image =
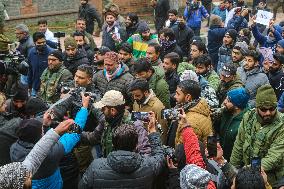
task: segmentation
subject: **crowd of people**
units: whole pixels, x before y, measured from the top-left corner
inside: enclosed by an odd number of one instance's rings
[[[243,0],[221,0],[219,5],[213,7],[210,0],[189,0],[182,11],[170,8],[169,0],[151,0],[151,5],[154,9],[155,31],[135,13],[129,13],[124,17],[120,15],[119,6],[111,2],[105,2],[103,12],[99,13],[88,0],[79,0],[80,6],[73,33],[67,34],[60,32],[53,32],[48,29],[48,22],[45,18],[38,21],[38,30],[32,34],[26,24],[19,24],[14,28],[18,44],[13,55],[9,40],[4,34],[0,34],[0,184],[0,189],[46,189],[133,188],[158,189],[171,188],[192,189],[196,188],[221,189],[284,189],[284,69],[284,21],[275,24],[275,19],[271,19],[268,26],[257,23],[256,14],[258,10],[268,10],[266,0],[254,1],[252,11]],[[205,36],[201,29],[203,20],[207,20],[209,29]],[[101,47],[94,42],[94,36],[103,38]],[[98,27],[93,27],[96,20]],[[2,23],[0,33],[3,33]]]

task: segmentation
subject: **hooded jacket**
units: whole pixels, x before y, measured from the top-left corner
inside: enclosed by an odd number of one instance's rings
[[[194,33],[192,29],[185,25],[184,28],[180,28],[179,25],[174,25],[176,26],[172,27],[173,31],[174,31],[175,37],[177,41],[177,43],[180,47],[182,51],[183,52],[182,57],[188,57],[189,53],[190,45],[194,36]]]
[[[199,5],[199,7],[195,10],[189,10],[191,11],[187,10],[190,8],[186,7],[184,11],[184,15],[186,18],[188,28],[189,27],[197,28],[201,28],[201,25],[202,19],[207,17],[208,16],[208,12],[207,11],[203,5]]]
[[[164,72],[161,68],[154,66],[153,65],[153,70],[154,72],[148,81],[150,89],[152,89],[156,95],[159,100],[163,103],[166,108],[169,108],[170,106],[170,96],[169,87],[167,83],[164,78],[165,77],[165,73]]]
[[[265,73],[263,73],[260,67],[257,67],[249,71],[244,70],[244,68],[243,67],[239,67],[237,70],[238,75],[239,73],[240,78],[245,86],[245,88],[249,91],[250,97],[250,99],[248,103],[250,106],[251,107],[255,107],[255,100],[257,89],[263,85],[268,84],[269,84],[269,81]]]
[[[77,49],[77,51],[74,57],[70,58],[67,55],[65,51],[63,55],[64,57],[64,65],[73,75],[74,76],[77,70],[78,66],[85,64],[89,64],[89,60],[88,60],[86,52],[83,50]]]
[[[213,134],[211,117],[210,116],[210,110],[208,105],[206,101],[202,98],[201,99],[197,101],[195,105],[187,110],[186,111],[186,118],[188,122],[193,129],[199,140],[203,142],[204,144],[207,140],[207,136]],[[181,130],[182,132],[183,127],[179,124],[176,134],[176,136],[175,141],[176,145],[182,143],[182,135]]]
[[[152,151],[151,155],[147,156],[143,156],[137,153],[133,152],[120,150],[111,152],[106,158],[95,159],[83,176],[79,184],[79,189],[100,188],[115,188],[148,189],[152,188],[155,177],[161,172],[165,162],[164,157],[164,153],[161,144],[159,133],[152,133],[148,136]]]

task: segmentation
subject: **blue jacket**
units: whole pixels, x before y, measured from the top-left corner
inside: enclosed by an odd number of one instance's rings
[[[227,27],[230,28],[234,28],[238,33],[241,29],[245,28],[248,28],[248,23],[246,19],[244,18],[246,17],[234,15],[233,18],[228,21]]]
[[[46,46],[46,47],[42,54],[39,54],[37,51],[36,47],[33,47],[30,51],[28,55],[28,63],[30,67],[29,66],[28,78],[28,82],[29,88],[31,88],[35,90],[36,91],[38,91],[40,86],[40,78],[43,72],[48,66],[48,61],[47,63],[48,55],[53,49],[48,46]]]
[[[186,7],[184,11],[184,15],[186,18],[188,28],[189,27],[197,28],[201,28],[202,18],[204,17],[205,19],[208,15],[208,12],[207,11],[203,5],[202,5],[196,10],[194,10],[190,12],[188,12],[188,8]]]
[[[52,147],[49,154],[43,162],[38,170],[33,177],[32,184],[32,189],[39,189],[43,188],[48,189],[60,189],[63,187],[63,183],[59,169],[59,162],[64,155],[70,153],[75,146],[80,140],[80,134],[74,133],[66,133],[60,137],[59,141]],[[22,161],[32,148],[33,144],[29,143],[26,143],[22,141],[18,141],[12,145],[10,152],[12,161]],[[81,108],[77,114],[75,119],[75,123],[79,125],[82,130],[85,126],[88,114],[87,108]]]
[[[221,10],[219,6],[218,6],[214,7],[214,8],[211,13],[212,14],[214,14],[220,16],[223,22],[225,22],[226,16],[226,9],[222,10]]]
[[[277,107],[278,107],[278,111],[281,111],[281,113],[284,109],[284,94],[283,92],[279,99]]]
[[[264,47],[271,48],[273,52],[274,53],[275,53],[275,49],[278,42],[278,41],[282,39],[282,35],[281,37],[282,32],[282,28],[278,25],[274,25],[274,34],[275,40],[271,41],[270,42],[268,36],[265,36],[260,33],[258,29],[257,25],[253,25],[255,26],[252,26],[252,31],[253,35],[256,40],[260,45],[260,47]],[[269,33],[269,30],[266,32]]]

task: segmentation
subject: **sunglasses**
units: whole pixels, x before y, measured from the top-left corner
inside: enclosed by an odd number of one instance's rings
[[[271,107],[269,108],[260,108],[258,109],[262,112],[265,112],[270,111],[271,112],[275,111],[276,107]]]

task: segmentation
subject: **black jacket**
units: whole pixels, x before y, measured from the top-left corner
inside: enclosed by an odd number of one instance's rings
[[[136,24],[130,27],[126,27],[126,39],[127,39],[137,32],[137,30],[139,23]]]
[[[270,84],[273,88],[276,94],[278,101],[281,96],[284,90],[284,73],[282,68],[281,70],[280,70],[273,74],[269,73],[268,76],[268,77]]]
[[[183,54],[182,50],[181,49],[177,44],[178,43],[173,44],[169,49],[165,49],[162,51],[160,56],[161,60],[163,60],[165,55],[171,52],[174,52],[178,54],[180,58],[180,60],[182,60]]]
[[[156,177],[161,171],[164,165],[165,161],[159,133],[151,133],[149,137],[152,152],[150,156],[142,156],[134,152],[120,150],[111,152],[106,158],[95,159],[83,176],[79,184],[79,189],[102,188],[116,188],[147,189],[151,189],[154,181]]]
[[[177,85],[179,84],[180,80],[178,75],[176,71],[173,71],[169,73],[166,72],[165,75],[165,79],[169,86],[170,96],[170,101],[171,107],[174,107],[176,103],[174,96],[175,96]]]
[[[183,29],[181,28],[177,25],[176,25],[171,29],[173,29],[177,42],[177,43],[180,47],[181,48],[183,57],[188,57],[189,53],[190,45],[194,36],[194,33],[191,28],[190,28],[186,26]]]
[[[88,61],[87,55],[85,51],[80,49],[77,49],[77,51],[74,57],[70,58],[66,56],[68,55],[64,52],[64,65],[73,75],[74,76],[77,70],[78,66],[85,64],[89,64],[89,59]]]
[[[168,18],[168,10],[170,9],[169,0],[159,0],[156,5],[155,8],[155,26],[157,31],[159,31],[164,26],[165,22]]]
[[[123,42],[127,40],[126,37],[126,30],[120,26],[118,22],[116,22],[114,26],[108,31],[107,30],[107,25],[104,25],[102,29],[102,46],[106,46],[107,47],[112,51],[117,51],[116,47],[116,43],[113,39],[112,36],[114,33],[118,33],[119,36],[122,41]]]
[[[86,31],[91,34],[93,34],[94,28],[94,20],[96,20],[99,28],[102,28],[102,24],[101,17],[95,8],[88,4],[87,4],[84,6],[81,5],[79,8],[79,12],[78,17],[80,18],[84,18],[86,21]]]

